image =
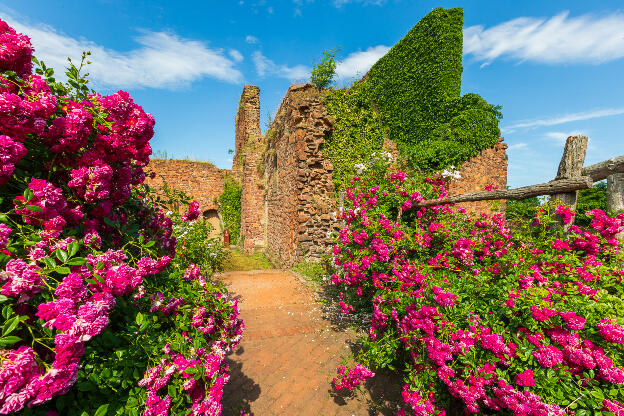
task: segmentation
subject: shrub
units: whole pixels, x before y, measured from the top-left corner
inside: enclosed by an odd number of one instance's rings
[[[67,72],[68,84],[56,83],[53,70],[33,58],[37,74],[32,74],[30,41],[0,20],[0,223],[0,303],[2,307],[0,347],[0,414],[16,413],[46,415],[191,415],[220,414],[222,389],[229,376],[224,354],[239,342],[243,326],[235,301],[229,300],[222,288],[207,281],[196,266],[175,258],[176,242],[172,225],[198,218],[197,202],[192,202],[184,216],[172,220],[154,205],[152,194],[142,185],[151,150],[149,142],[153,135],[154,119],[122,91],[104,97],[88,89],[86,76],[81,74],[87,54],[78,68],[71,64]]]
[[[336,66],[335,57],[339,51],[340,47],[333,49],[327,49],[322,52],[323,56],[319,60],[315,62],[311,75],[311,81],[317,88],[322,89],[328,88],[333,84],[334,80]]]
[[[445,195],[444,179],[438,177],[423,180],[398,171],[387,176],[382,170],[370,169],[364,178],[355,178],[353,188],[346,193],[353,206],[342,215],[345,222],[333,252],[336,271],[332,278],[341,293],[339,303],[343,312],[370,313],[373,317],[365,324],[369,335],[362,338],[363,348],[357,357],[361,366],[355,371],[338,370],[337,387],[355,386],[379,368],[402,369],[405,375],[403,390],[404,407],[398,414],[440,414],[461,402],[467,413],[505,412],[516,415],[594,414],[623,412],[624,392],[624,321],[623,256],[614,235],[624,229],[624,213],[612,218],[599,209],[587,212],[592,219],[590,232],[573,225],[570,234],[565,234],[551,223],[546,207],[512,233],[500,216],[469,218],[462,209],[449,206],[417,208],[413,205],[419,201]],[[568,208],[561,206],[555,209],[564,218],[571,216]]]
[[[241,197],[242,187],[233,177],[226,177],[224,184],[224,191],[219,197],[220,210],[222,215],[225,229],[229,230],[231,244],[235,244],[239,241],[240,233],[241,211]]]

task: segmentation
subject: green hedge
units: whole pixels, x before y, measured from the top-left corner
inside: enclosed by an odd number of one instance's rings
[[[231,244],[235,244],[238,242],[240,234],[241,210],[241,193],[242,189],[240,184],[233,177],[226,177],[224,184],[224,191],[219,197],[221,213],[225,229],[229,230],[230,234],[230,240]]]
[[[402,154],[407,157],[413,167],[429,170],[441,169],[453,164],[458,165],[486,148],[493,146],[500,136],[498,121],[501,116],[499,107],[490,105],[477,94],[467,94],[460,98],[461,87],[463,27],[463,10],[459,8],[451,9],[436,8],[415,25],[408,34],[371,68],[366,83],[370,85],[370,96],[377,106],[390,130],[392,139],[397,141]]]

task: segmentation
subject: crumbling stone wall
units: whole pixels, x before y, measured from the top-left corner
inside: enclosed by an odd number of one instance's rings
[[[200,208],[202,212],[218,209],[215,199],[223,192],[224,182],[224,178],[228,171],[216,168],[212,163],[181,160],[174,160],[152,159],[147,168],[150,171],[155,173],[156,175],[153,179],[148,176],[145,183],[156,190],[162,189],[163,181],[172,188],[183,191],[199,202]]]
[[[270,260],[276,265],[290,267],[301,261],[319,261],[322,255],[330,250],[330,233],[338,229],[338,203],[332,176],[333,167],[330,161],[322,155],[322,149],[325,139],[333,130],[333,121],[328,115],[323,100],[324,93],[309,85],[291,85],[265,138],[258,136],[255,126],[259,129],[258,88],[245,85],[237,118],[237,155],[233,169],[237,169],[236,164],[238,160],[243,188],[241,222],[241,232],[244,237],[244,247],[247,252],[262,247]],[[506,145],[502,141],[464,163],[460,168],[461,180],[451,183],[449,190],[452,195],[484,190],[486,185],[492,185],[504,190],[507,182],[507,170]],[[503,201],[495,209],[486,201],[462,204],[473,216],[482,213],[504,212],[505,206]],[[396,154],[396,147],[389,140],[383,148]]]
[[[244,251],[249,253],[264,245],[263,209],[264,205],[264,185],[262,179],[262,156],[266,147],[265,140],[261,135],[260,122],[260,106],[259,97],[260,91],[257,86],[245,85],[241,97],[235,121],[236,125],[236,147],[233,162],[233,174],[241,183],[241,233]]]
[[[264,157],[266,193],[265,198],[265,213],[266,253],[273,263],[283,266],[291,266],[302,260],[319,260],[330,244],[329,232],[337,228],[335,213],[337,205],[334,195],[334,188],[331,162],[321,154],[321,150],[325,137],[332,131],[332,122],[321,99],[322,94],[313,85],[291,85],[284,99],[267,136],[267,148]]]
[[[154,178],[146,177],[146,184],[155,189],[157,193],[162,189],[164,181],[170,187],[184,192],[199,202],[200,210],[211,225],[213,229],[210,236],[216,239],[221,233],[221,220],[218,206],[216,201],[223,192],[224,186],[224,177],[230,171],[216,168],[212,163],[181,160],[172,160],[152,159],[148,166],[148,171],[156,173]]]
[[[483,150],[480,154],[465,162],[459,170],[462,179],[452,181],[449,186],[449,195],[458,195],[486,190],[486,186],[491,185],[498,189],[505,190],[507,183],[507,160],[506,151],[507,147],[502,138],[497,144],[490,148]],[[506,201],[503,200],[499,201],[485,201],[467,202],[458,204],[465,208],[467,212],[474,216],[480,215],[482,213],[492,214],[497,213],[504,214],[506,207]]]

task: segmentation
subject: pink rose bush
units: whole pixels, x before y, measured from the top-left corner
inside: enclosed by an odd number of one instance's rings
[[[0,339],[0,414],[51,415],[113,414],[120,415],[220,415],[223,388],[229,377],[224,355],[240,342],[243,327],[236,302],[228,298],[223,289],[206,279],[218,268],[218,260],[207,266],[194,253],[177,246],[179,237],[191,247],[197,242],[175,231],[199,216],[199,205],[193,202],[184,218],[178,214],[168,215],[143,184],[151,150],[149,142],[154,132],[154,120],[123,90],[105,97],[90,90],[79,69],[72,65],[68,70],[69,85],[55,82],[53,70],[32,57],[33,49],[28,39],[0,20],[0,263],[0,301],[2,328]],[[224,257],[218,246],[207,254]]]
[[[462,208],[448,205],[419,208],[417,202],[447,195],[443,176],[429,179],[402,172],[386,173],[385,168],[369,169],[370,176],[353,179],[353,186],[346,194],[351,206],[341,215],[344,222],[333,250],[334,281],[343,313],[360,313],[371,318],[363,325],[368,336],[362,339],[363,348],[355,358],[359,366],[376,372],[385,367],[401,369],[405,375],[402,396],[405,403],[398,415],[444,415],[450,409],[462,407],[466,414],[491,414],[497,412],[522,416],[577,414],[622,414],[624,398],[624,285],[623,255],[615,234],[624,231],[624,213],[613,217],[599,210],[587,211],[593,222],[587,230],[573,225],[568,234],[542,209],[533,220],[510,229],[500,215],[470,217]],[[336,388],[354,388],[360,381],[359,373],[340,368],[335,383]],[[552,207],[565,224],[573,217],[569,208]]]

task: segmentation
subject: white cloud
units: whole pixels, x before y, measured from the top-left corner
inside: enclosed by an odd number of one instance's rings
[[[250,35],[248,35],[245,37],[245,41],[250,44],[255,44],[259,43],[259,39],[257,37]]]
[[[242,54],[237,50],[233,49],[229,49],[228,53],[232,59],[236,62],[240,62],[244,60],[244,58]]]
[[[271,76],[275,76],[287,79],[291,81],[302,80],[308,78],[311,70],[308,67],[301,65],[290,67],[286,65],[279,65],[263,55],[259,50],[253,53],[252,58],[258,75],[263,77],[268,75]]]
[[[387,53],[390,47],[382,45],[379,45],[374,47],[369,47],[367,50],[363,51],[354,52],[350,54],[342,61],[337,64],[336,71],[337,76],[344,79],[351,78],[358,76],[363,76],[370,68],[379,59]]]
[[[552,64],[563,63],[600,63],[624,57],[624,14],[616,13],[601,17],[587,14],[576,17],[569,17],[568,12],[563,12],[555,16],[547,18],[520,17],[486,29],[482,25],[466,27],[464,31],[464,53],[473,55],[476,60],[484,61],[486,65],[499,58],[508,58]]]
[[[29,36],[35,49],[35,55],[46,62],[47,66],[55,68],[58,74],[62,74],[67,62],[67,56],[79,62],[82,51],[89,50],[92,54],[90,59],[93,63],[87,67],[93,85],[117,88],[173,88],[186,85],[204,77],[210,77],[223,81],[234,83],[242,81],[242,74],[235,66],[235,61],[227,58],[223,50],[208,47],[204,42],[182,38],[173,33],[142,31],[134,40],[141,46],[132,50],[123,52],[108,48],[83,38],[78,39],[62,34],[52,27],[45,25],[33,25],[21,23],[15,19],[7,18],[7,22],[17,30]]]
[[[521,149],[524,149],[528,147],[528,144],[526,143],[519,143],[515,144],[508,146],[508,151],[513,151]]]
[[[333,0],[334,5],[337,7],[341,7],[346,4],[353,3],[360,3],[364,5],[375,5],[379,6],[383,5],[386,1],[387,0]]]
[[[565,132],[548,132],[544,134],[544,137],[548,139],[556,141],[556,142],[561,144],[565,143],[568,137],[573,136],[579,135],[583,135],[587,136],[587,133],[582,131],[576,130],[575,131]]]
[[[508,134],[518,129],[529,129],[539,127],[559,125],[570,122],[587,120],[591,119],[624,114],[624,108],[612,108],[610,109],[592,110],[592,111],[572,113],[550,118],[540,119],[521,121],[503,128],[504,132]]]

